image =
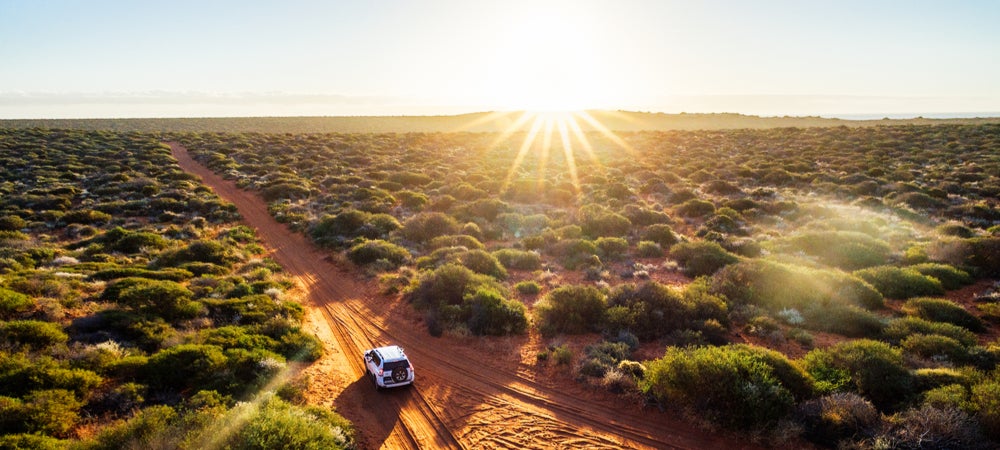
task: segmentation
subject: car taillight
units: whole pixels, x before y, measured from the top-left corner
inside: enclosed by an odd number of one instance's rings
[[[383,376],[383,370],[381,369],[379,369],[378,374],[379,376]]]

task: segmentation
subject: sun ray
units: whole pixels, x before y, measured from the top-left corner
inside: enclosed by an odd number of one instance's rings
[[[574,189],[576,195],[580,196],[581,189],[577,173],[573,149],[570,136],[567,128],[568,126],[566,122],[573,121],[572,115],[568,117],[560,117],[557,122],[558,124],[558,129],[562,143],[568,169]]]
[[[545,129],[542,142],[542,150],[540,156],[538,171],[538,179],[537,188],[540,193],[544,190],[545,180],[547,165],[552,144],[554,125],[553,114],[547,114],[543,116]]]
[[[501,195],[509,189],[515,175],[516,171],[526,156],[534,142],[537,135],[543,124],[540,116],[535,115],[530,131],[526,135],[506,177],[500,191]],[[531,117],[526,112],[524,117]],[[499,143],[499,139],[495,142]]]
[[[498,134],[496,138],[488,144],[487,149],[493,149],[522,127],[528,121],[533,117],[536,117],[530,111],[524,111],[517,119],[502,132]]]
[[[576,114],[575,113],[569,123],[570,129],[584,148],[586,153],[592,162],[600,165],[600,162],[591,144],[576,119]]]
[[[633,147],[626,142],[612,131],[598,121],[585,111],[579,111],[577,115],[602,134],[623,148],[633,156],[637,154]]]
[[[456,132],[460,132],[469,130],[485,123],[494,122],[509,117],[517,112],[505,111],[495,111],[487,113],[476,119],[461,125],[451,131]]]

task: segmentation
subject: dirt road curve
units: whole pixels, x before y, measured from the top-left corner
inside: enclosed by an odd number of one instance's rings
[[[356,425],[362,448],[741,448],[753,446],[720,436],[708,435],[653,408],[645,408],[578,385],[568,373],[565,377],[536,376],[527,338],[500,338],[482,339],[429,336],[415,314],[399,300],[380,295],[346,269],[340,268],[301,235],[290,231],[268,214],[266,203],[252,192],[244,191],[194,161],[180,144],[168,143],[183,170],[197,175],[223,198],[235,204],[247,225],[254,227],[272,256],[297,282],[307,297],[308,326],[324,341],[328,354],[305,370],[312,377],[311,401],[332,405]],[[415,367],[418,382],[412,387],[377,393],[365,374],[360,357],[363,348],[391,343],[403,345]]]

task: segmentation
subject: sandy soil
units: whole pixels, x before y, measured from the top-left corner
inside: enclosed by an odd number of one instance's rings
[[[399,298],[381,295],[349,268],[340,267],[298,233],[292,232],[269,216],[266,203],[252,192],[244,191],[194,161],[180,144],[168,143],[181,168],[198,176],[220,196],[236,205],[246,224],[255,229],[272,256],[298,284],[307,307],[306,326],[324,342],[326,355],[303,371],[313,380],[307,396],[311,403],[332,406],[356,425],[361,448],[754,448],[753,444],[728,436],[703,432],[669,413],[577,383],[568,370],[535,364],[535,355],[543,345],[537,335],[497,338],[450,336],[431,338],[417,313]],[[413,387],[377,392],[365,376],[360,356],[364,348],[397,343],[405,348],[416,370],[417,381]]]

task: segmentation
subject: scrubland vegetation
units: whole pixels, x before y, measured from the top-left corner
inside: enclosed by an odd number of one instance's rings
[[[281,268],[266,258],[252,230],[236,224],[237,211],[179,168],[157,136],[101,132],[0,129],[0,448],[207,448],[276,448],[340,448],[353,446],[352,425],[332,411],[302,404],[303,379],[289,383],[292,363],[317,359],[323,351],[318,340],[300,329],[303,308],[285,295],[290,283],[281,276]]]
[[[161,140],[180,140],[204,164],[265,198],[274,217],[377,280],[387,295],[399,295],[423,314],[429,334],[458,336],[538,333],[552,345],[538,353],[538,364],[572,370],[578,381],[684,412],[704,426],[737,430],[770,442],[804,438],[822,446],[991,448],[1000,440],[1000,285],[1000,125],[923,126],[621,133],[622,142],[588,132],[589,147],[575,146],[572,160],[557,142],[546,154],[537,144],[518,159],[523,132],[499,140],[491,133],[331,134],[116,133],[27,129],[0,132],[0,448],[199,448],[211,443],[236,448],[352,446],[351,425],[331,411],[302,404],[302,382],[286,383],[290,363],[315,360],[322,352],[317,340],[299,329],[303,308],[286,296],[289,285],[248,228],[236,225],[236,211],[178,168]],[[588,343],[577,348],[563,343],[573,334]]]
[[[589,146],[575,145],[572,159],[558,142],[546,153],[539,144],[518,157],[523,132],[502,139],[489,133],[369,134],[174,134],[205,165],[268,199],[273,216],[333,253],[340,253],[381,283],[387,295],[401,295],[423,314],[430,334],[495,335],[537,332],[554,344],[538,354],[539,364],[571,365],[579,380],[687,413],[706,426],[740,430],[772,442],[802,437],[823,446],[972,448],[996,446],[1000,436],[1000,345],[997,341],[1000,263],[1000,127],[993,125],[883,127],[620,133],[621,141],[588,132]],[[151,271],[141,284],[113,288],[106,299],[121,311],[100,316],[127,329],[133,323],[118,316],[161,313],[162,325],[138,327],[134,343],[144,353],[156,350],[156,330],[175,329],[174,322],[235,313],[193,279],[179,290],[175,270],[226,281],[225,260],[191,259],[212,251],[188,247],[226,240],[204,234],[182,247],[164,230],[165,246],[140,269]],[[162,357],[227,360],[227,348],[208,338],[227,331],[198,332],[201,337]],[[60,338],[40,329],[26,345],[30,352],[57,345]],[[560,343],[562,335],[593,335],[592,345],[577,351]],[[46,192],[42,217],[18,217],[37,223],[65,204]],[[137,289],[175,293],[168,301],[128,296]],[[259,294],[250,282],[233,283],[236,300]],[[75,252],[108,243],[94,232]],[[146,389],[166,389],[170,382],[136,378]],[[217,380],[200,380],[224,395],[237,394]],[[257,349],[288,358],[279,347],[261,344]],[[24,302],[13,296],[3,302],[14,312]],[[9,336],[35,325],[16,323]],[[77,215],[73,221],[97,220],[100,216]],[[954,297],[956,289],[977,290]],[[36,401],[24,394],[19,405]]]

